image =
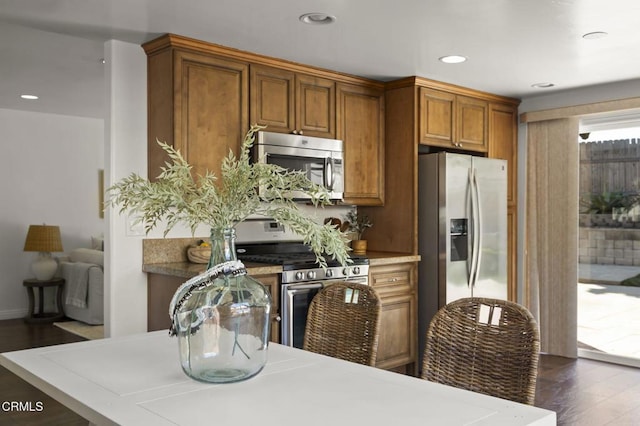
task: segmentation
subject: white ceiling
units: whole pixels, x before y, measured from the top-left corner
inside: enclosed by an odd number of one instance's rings
[[[245,50],[352,74],[384,80],[416,75],[507,96],[522,98],[584,86],[640,78],[640,0],[630,0],[258,0],[0,0],[0,108],[4,108],[96,117],[103,117],[103,42],[110,38],[139,44],[169,32]],[[297,19],[306,12],[321,12],[335,15],[338,21],[331,26],[305,25]],[[450,54],[468,56],[468,62],[454,65],[439,63],[438,58]],[[582,34],[604,30],[608,37],[585,41]],[[534,89],[531,84],[550,81],[556,85],[549,89]],[[41,99],[29,102],[18,98],[23,93],[37,94]]]

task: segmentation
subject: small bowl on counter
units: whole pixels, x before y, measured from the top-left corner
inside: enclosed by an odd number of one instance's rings
[[[207,246],[200,245],[198,246],[189,246],[187,249],[187,255],[188,259],[191,263],[204,264],[208,263],[211,255],[211,246],[207,245]]]

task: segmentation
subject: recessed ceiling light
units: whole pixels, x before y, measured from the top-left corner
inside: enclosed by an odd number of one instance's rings
[[[532,84],[531,87],[538,88],[547,88],[554,87],[555,85],[554,83],[546,82],[542,82],[540,83]]]
[[[592,32],[584,34],[582,37],[584,39],[591,40],[603,38],[607,36],[609,34],[608,33],[601,31],[595,31],[597,32]]]
[[[35,100],[39,98],[38,96],[34,95],[26,94],[24,94],[20,96],[22,99],[33,100]]]
[[[449,56],[444,56],[439,58],[440,61],[446,63],[452,64],[465,62],[468,59],[464,56],[456,55],[447,55]]]
[[[337,18],[335,16],[322,13],[307,13],[300,16],[299,20],[307,24],[320,25],[324,25],[331,24],[335,22]]]

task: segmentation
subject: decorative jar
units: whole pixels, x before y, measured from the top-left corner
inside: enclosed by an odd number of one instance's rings
[[[258,374],[266,364],[270,321],[271,298],[265,287],[247,274],[243,264],[237,260],[235,249],[235,228],[220,230],[211,230],[211,254],[207,271],[187,281],[176,292],[170,306],[171,325],[170,334],[177,336],[181,366],[186,375],[196,380],[213,383],[224,383],[245,380]]]

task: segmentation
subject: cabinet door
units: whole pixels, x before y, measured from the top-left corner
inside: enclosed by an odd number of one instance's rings
[[[330,138],[335,138],[335,125],[336,121],[335,114],[335,106],[336,102],[335,91],[335,82],[331,80],[304,74],[298,74],[296,77],[296,128],[299,133],[311,136]]]
[[[266,131],[289,133],[295,131],[295,73],[277,68],[255,65],[251,65],[250,93],[250,112],[251,122],[268,126]]]
[[[477,99],[463,96],[456,96],[456,123],[455,144],[457,148],[479,152],[487,152],[488,148],[487,137],[487,118],[488,102]]]
[[[267,275],[253,275],[251,276],[265,286],[269,292],[272,300],[271,305],[271,309],[270,338],[270,342],[280,343],[280,324],[279,299],[279,280],[277,274],[269,274]]]
[[[491,104],[489,110],[489,133],[490,137],[489,150],[489,157],[507,160],[508,164],[508,204],[512,204],[516,202],[517,198],[517,108],[511,105],[495,104]]]
[[[405,296],[389,297],[384,300],[381,310],[381,318],[379,338],[379,343],[376,362],[376,367],[386,369],[396,369],[402,366],[406,366],[415,362],[415,339],[413,336],[415,329],[410,326],[412,320],[417,314],[415,301],[412,295]],[[407,368],[405,372],[411,374],[412,368]]]
[[[426,145],[442,146],[448,148],[452,147],[455,141],[455,95],[446,92],[420,87],[419,92],[420,105],[419,110],[419,143]]]
[[[344,161],[345,183],[344,199],[346,203],[358,205],[384,205],[384,92],[378,89],[347,84],[337,84],[338,95],[337,116],[337,138],[344,142]]]
[[[189,52],[178,51],[175,56],[175,101],[174,108],[175,120],[174,129],[175,135],[174,144],[193,167],[193,173],[203,175],[208,169],[220,177],[220,168],[223,157],[227,156],[231,148],[237,155],[248,126],[248,64]]]
[[[491,104],[489,108],[489,157],[507,160],[508,168],[508,190],[507,194],[508,208],[507,214],[508,242],[508,269],[507,274],[509,286],[509,300],[515,301],[517,297],[517,183],[517,109],[516,105],[500,104]]]
[[[417,276],[415,263],[405,263],[400,264],[371,267],[370,272],[370,284],[375,288],[382,300],[381,319],[376,365],[380,368],[402,371],[408,374],[415,374],[417,350],[416,345],[417,333],[416,282]]]

